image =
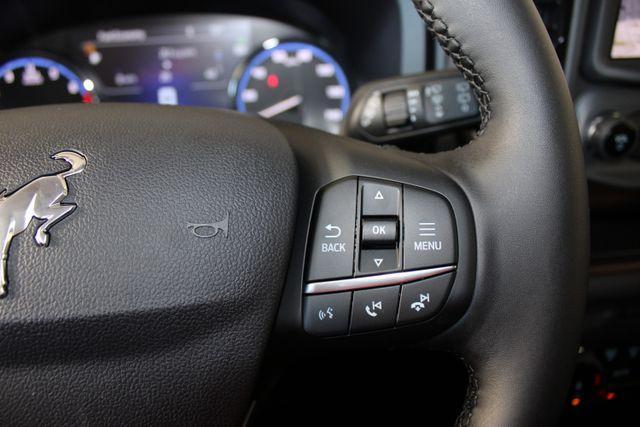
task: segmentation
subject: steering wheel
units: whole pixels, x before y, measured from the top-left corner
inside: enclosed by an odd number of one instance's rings
[[[0,181],[9,189],[0,200],[0,235],[3,239],[6,294],[0,302],[0,403],[3,421],[9,424],[41,422],[122,423],[193,423],[240,424],[247,413],[265,347],[273,333],[294,345],[349,346],[386,342],[421,343],[461,355],[468,367],[470,381],[460,425],[541,425],[556,419],[569,382],[580,333],[588,260],[588,216],[585,172],[574,112],[561,67],[531,0],[415,0],[417,11],[474,90],[482,116],[478,137],[460,149],[428,155],[388,149],[293,125],[266,121],[226,111],[144,105],[74,105],[17,109],[0,113]],[[360,291],[394,292],[401,305],[412,283],[432,285],[446,276],[448,281],[432,292],[443,301],[432,317],[375,328],[358,327],[353,313],[350,330],[340,332],[317,324],[355,306]],[[397,190],[403,201],[395,205],[396,246],[403,257],[395,271],[363,276],[357,263],[366,239],[376,239],[368,220],[363,191],[368,181]],[[411,254],[410,234],[437,226],[445,249],[425,238],[425,254]],[[337,233],[346,239],[331,252],[313,252]],[[346,210],[354,216],[342,225],[322,222]],[[331,296],[348,302],[317,308],[316,302]],[[439,221],[428,222],[419,215],[430,211]],[[351,272],[337,278],[345,264]]]

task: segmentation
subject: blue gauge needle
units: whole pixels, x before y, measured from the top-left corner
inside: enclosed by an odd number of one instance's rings
[[[289,110],[294,108],[300,105],[303,101],[303,97],[300,95],[295,95],[290,97],[276,103],[258,112],[259,115],[264,118],[270,118]]]

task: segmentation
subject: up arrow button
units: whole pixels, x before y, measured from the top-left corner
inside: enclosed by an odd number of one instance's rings
[[[380,181],[367,179],[360,179],[362,199],[362,216],[399,216],[401,190],[400,185],[384,181]]]

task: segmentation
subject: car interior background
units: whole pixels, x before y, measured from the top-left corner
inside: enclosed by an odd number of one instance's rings
[[[427,154],[454,149],[472,140],[480,123],[479,105],[470,87],[407,0],[299,0],[146,2],[135,0],[90,4],[78,1],[6,0],[0,18],[0,109],[59,103],[148,103],[222,108],[300,124],[398,150]],[[582,141],[589,189],[591,254],[587,309],[575,372],[561,420],[562,425],[612,424],[633,418],[640,399],[640,66],[640,0],[535,0],[567,79],[576,110]],[[268,347],[249,424],[378,424],[455,423],[467,393],[467,366],[454,355],[410,346],[364,347],[337,354],[319,346],[302,349],[280,343]],[[212,232],[226,232],[223,217]],[[381,268],[382,258],[372,257],[372,269]],[[194,223],[192,232],[207,234]]]

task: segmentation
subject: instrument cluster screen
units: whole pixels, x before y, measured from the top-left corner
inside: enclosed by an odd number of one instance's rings
[[[335,133],[339,132],[350,101],[350,90],[348,78],[326,39],[317,39],[307,32],[284,23],[257,17],[212,14],[201,15],[162,16],[111,22],[61,31],[36,40],[22,51],[15,52],[0,65],[0,108],[71,102],[133,102],[235,109],[241,112],[298,123]]]
[[[226,16],[206,19],[199,18],[163,23],[153,23],[137,26],[133,23],[115,27],[98,28],[90,38],[81,41],[80,47],[85,65],[95,74],[101,101],[142,102],[175,105],[210,106],[230,109],[234,103],[228,91],[235,70],[262,44],[261,33],[269,33],[270,21],[253,18]]]

